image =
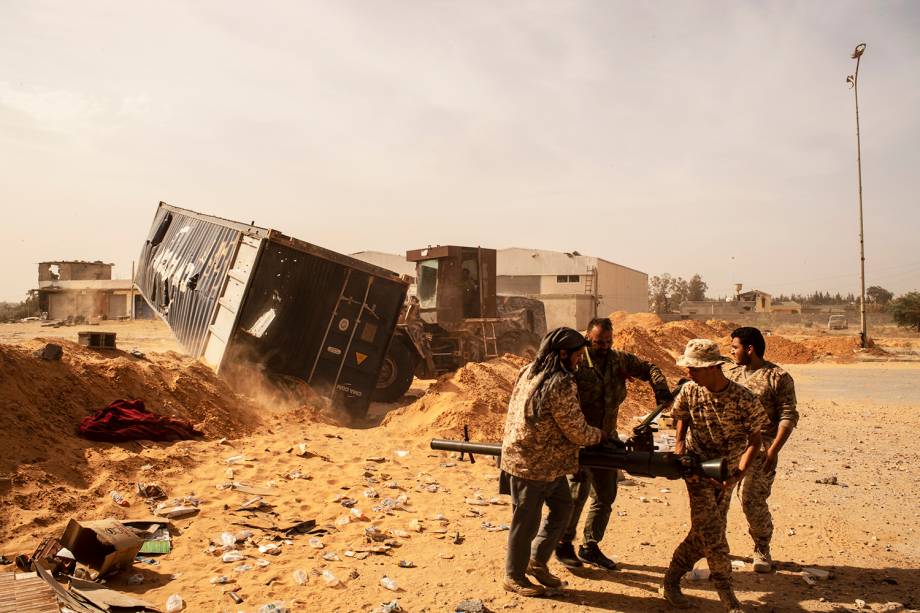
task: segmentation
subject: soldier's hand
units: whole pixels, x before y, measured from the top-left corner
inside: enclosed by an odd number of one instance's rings
[[[771,449],[766,452],[766,455],[764,465],[764,472],[768,474],[775,471],[778,461],[778,452],[775,452]]]

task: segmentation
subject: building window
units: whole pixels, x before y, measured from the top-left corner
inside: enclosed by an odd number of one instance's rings
[[[580,275],[557,275],[556,279],[557,283],[578,283],[580,280]]]

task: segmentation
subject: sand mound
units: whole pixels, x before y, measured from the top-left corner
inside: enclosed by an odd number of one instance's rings
[[[644,359],[658,366],[667,377],[678,377],[683,374],[681,369],[677,367],[672,356],[656,339],[651,331],[638,327],[627,327],[616,331],[614,341],[614,348],[623,351],[635,354]]]
[[[802,364],[814,361],[816,356],[814,350],[802,343],[777,335],[770,335],[765,337],[766,344],[765,359],[778,364]],[[726,338],[726,342],[730,343],[731,338]]]
[[[712,319],[705,321],[706,325],[714,331],[714,333],[720,337],[730,336],[731,332],[740,326],[736,324],[721,320]]]
[[[383,419],[382,426],[397,429],[403,434],[416,434],[449,438],[462,438],[464,426],[468,426],[471,439],[479,441],[501,442],[505,416],[510,395],[519,370],[528,363],[526,359],[509,354],[483,363],[469,363],[454,373],[441,376],[419,400],[405,407],[392,411]]]
[[[149,410],[189,421],[208,437],[234,436],[251,431],[259,420],[258,410],[248,401],[233,393],[221,379],[203,364],[173,352],[150,354],[142,358],[120,351],[96,351],[62,339],[37,339],[23,345],[0,345],[0,429],[6,437],[0,455],[0,473],[9,473],[31,465],[66,481],[79,480],[81,467],[85,467],[86,448],[106,445],[81,439],[74,433],[79,420],[119,398],[143,400]],[[64,351],[62,361],[44,361],[31,354],[49,341],[60,344]]]
[[[651,313],[628,313],[624,311],[614,311],[608,316],[611,320],[614,326],[615,330],[624,327],[631,327],[629,326],[648,328],[659,325],[663,323],[661,319],[657,314]]]
[[[812,350],[817,357],[831,358],[839,362],[853,361],[861,348],[858,336],[823,336],[825,337],[804,339],[801,344]],[[875,355],[885,355],[887,352],[877,346],[872,339],[869,339],[869,346],[868,353]]]

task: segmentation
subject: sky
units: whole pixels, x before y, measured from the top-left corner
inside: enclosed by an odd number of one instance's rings
[[[46,260],[101,260],[115,263],[115,277],[129,277],[159,201],[267,227],[343,253],[372,249],[396,253],[433,244],[543,248],[598,256],[651,274],[702,275],[713,295],[730,295],[735,282],[776,294],[817,290],[859,292],[859,258],[854,98],[845,81],[856,65],[849,55],[859,41],[868,44],[859,73],[867,285],[881,285],[898,294],[920,289],[920,171],[920,2],[684,2],[419,0],[298,2],[170,2],[0,0],[0,209],[6,236],[0,241],[0,300],[19,300],[37,284],[37,263]]]

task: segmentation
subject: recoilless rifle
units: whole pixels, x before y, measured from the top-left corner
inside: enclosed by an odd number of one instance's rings
[[[579,463],[582,467],[623,470],[635,476],[675,479],[698,476],[724,482],[729,478],[726,458],[719,458],[703,461],[694,454],[679,455],[671,452],[659,452],[652,436],[657,430],[655,419],[670,404],[670,400],[659,404],[633,431],[633,436],[625,441],[616,440],[595,446],[582,448],[579,453]],[[473,454],[501,456],[501,444],[469,441],[465,429],[465,440],[432,439],[430,446],[433,450],[455,451],[469,454],[471,461]],[[682,380],[675,391],[681,388]]]

